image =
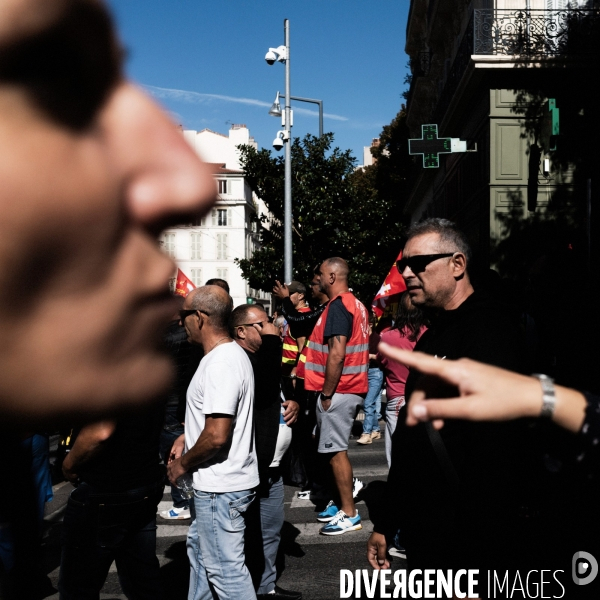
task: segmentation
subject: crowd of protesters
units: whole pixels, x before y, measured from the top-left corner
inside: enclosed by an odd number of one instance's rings
[[[474,569],[512,572],[567,571],[578,550],[600,558],[597,503],[600,398],[555,383],[546,375],[526,376],[531,350],[519,326],[532,320],[508,309],[501,297],[471,282],[471,250],[463,233],[449,220],[428,219],[411,227],[397,268],[408,288],[391,323],[376,322],[350,289],[350,267],[342,257],[324,258],[310,282],[274,286],[283,313],[275,324],[259,306],[233,307],[226,282],[213,279],[178,301],[166,292],[173,264],[158,248],[155,235],[171,222],[187,222],[208,211],[217,197],[212,175],[161,110],[121,76],[122,51],[105,8],[99,1],[1,0],[0,5],[0,140],[7,149],[0,174],[2,183],[0,267],[0,439],[2,476],[20,495],[0,494],[0,595],[31,599],[47,595],[40,559],[40,523],[43,504],[52,495],[46,471],[48,440],[31,432],[74,425],[73,440],[61,466],[65,478],[76,485],[65,508],[59,590],[61,599],[97,599],[113,561],[128,598],[165,598],[156,553],[156,512],[169,478],[173,505],[158,518],[190,520],[187,545],[190,568],[189,599],[301,599],[302,593],[277,587],[275,563],[283,520],[283,475],[293,470],[304,485],[303,497],[325,500],[317,517],[322,535],[346,535],[363,528],[354,500],[363,483],[355,478],[347,452],[357,411],[363,405],[367,413],[360,446],[380,439],[380,390],[386,385],[386,450],[390,469],[383,504],[367,546],[367,559],[374,569],[388,568],[394,552],[404,551],[410,569]],[[597,597],[597,581],[567,589],[567,597]],[[13,292],[34,265],[28,296]],[[308,287],[315,306],[307,307]]]

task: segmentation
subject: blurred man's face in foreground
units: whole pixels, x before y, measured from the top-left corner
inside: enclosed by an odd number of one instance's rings
[[[154,103],[121,77],[121,51],[102,3],[91,0],[0,0],[0,422],[31,424],[63,417],[92,417],[121,406],[136,405],[157,396],[169,386],[172,366],[159,348],[164,325],[177,308],[168,293],[168,280],[174,269],[173,262],[160,252],[156,237],[164,227],[207,211],[216,197],[213,179],[176,127]]]

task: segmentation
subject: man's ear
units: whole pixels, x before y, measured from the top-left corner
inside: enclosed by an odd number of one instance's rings
[[[452,257],[451,261],[453,266],[453,272],[454,276],[458,278],[463,276],[466,271],[466,258],[464,254],[460,252],[458,252]]]

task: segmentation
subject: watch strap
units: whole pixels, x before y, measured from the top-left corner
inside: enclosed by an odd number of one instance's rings
[[[556,405],[556,400],[554,384],[554,380],[545,374],[533,374],[540,382],[542,389],[542,408],[540,414],[540,418],[552,419]]]

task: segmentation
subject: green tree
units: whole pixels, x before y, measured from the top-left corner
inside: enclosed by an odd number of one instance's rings
[[[403,110],[382,133],[382,145],[377,150],[377,164],[355,171],[355,160],[349,151],[332,148],[334,137],[329,133],[320,138],[310,135],[301,140],[297,138],[292,141],[293,254],[294,278],[301,281],[309,281],[314,267],[329,256],[340,256],[348,260],[351,268],[351,287],[362,301],[369,305],[401,248],[403,193],[407,176],[404,162],[399,157],[403,152],[408,158],[406,142],[400,152],[402,136],[406,139]],[[274,278],[281,279],[283,267],[283,231],[284,159],[279,156],[273,157],[270,150],[240,146],[242,165],[251,188],[264,201],[270,215],[258,215],[260,246],[251,259],[238,259],[244,277],[252,287],[270,291]]]

